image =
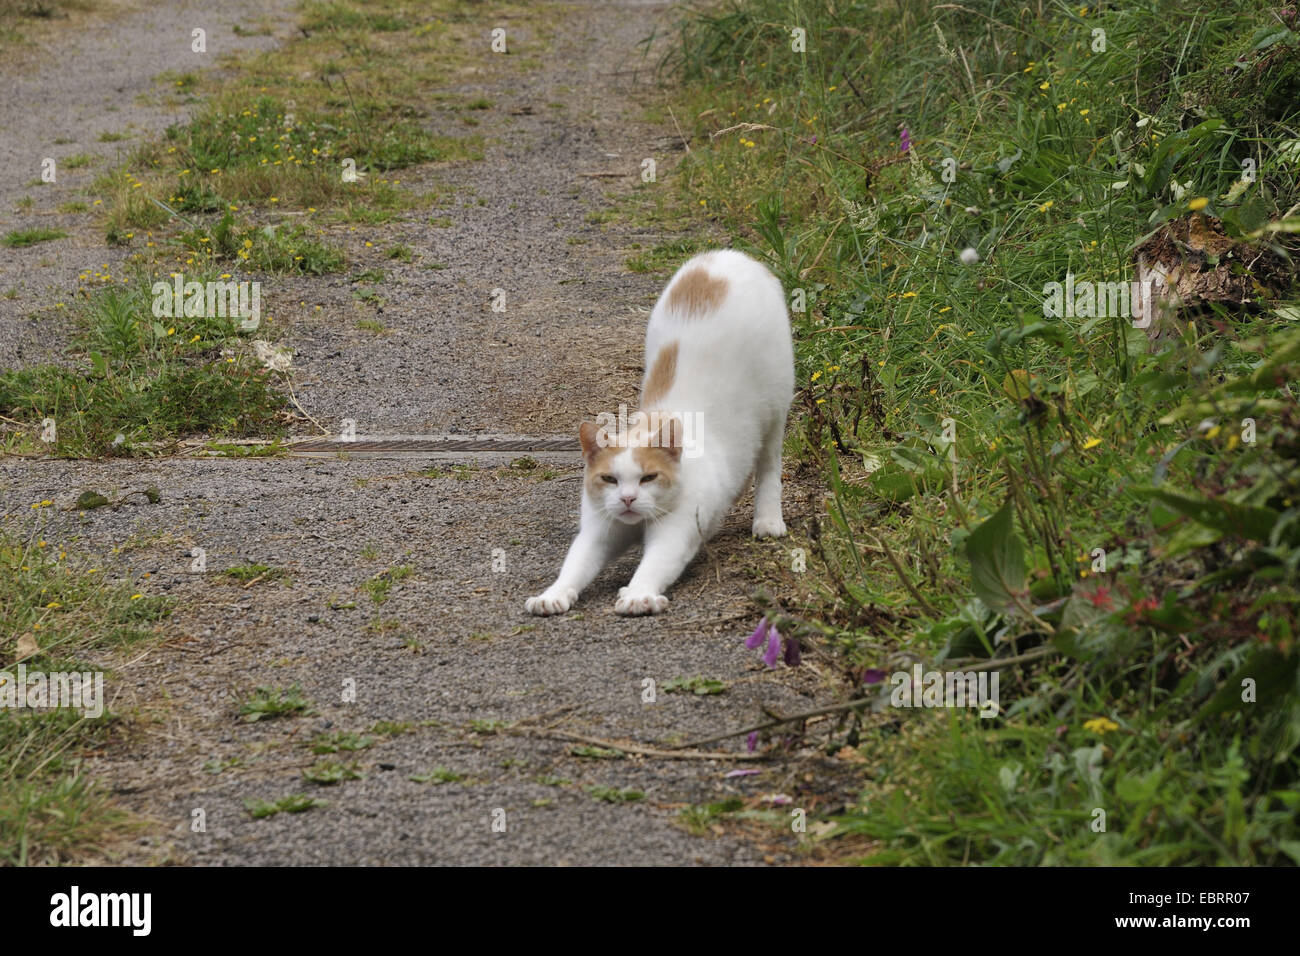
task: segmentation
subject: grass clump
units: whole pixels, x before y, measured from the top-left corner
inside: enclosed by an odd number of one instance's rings
[[[32,227],[24,229],[13,230],[5,234],[2,240],[3,244],[10,248],[25,248],[43,242],[51,241],[63,238],[67,235],[66,231],[56,228]]]
[[[218,316],[154,317],[153,280],[142,275],[130,283],[94,291],[77,307],[71,348],[77,359],[74,364],[50,365],[0,372],[0,413],[24,425],[28,448],[64,455],[88,457],[137,454],[153,446],[196,434],[225,438],[243,438],[284,433],[279,415],[287,402],[274,386],[273,373],[241,347],[240,319]],[[50,435],[45,423],[54,422],[53,441],[43,440]]]
[[[136,824],[83,770],[82,756],[105,745],[120,729],[117,717],[103,709],[103,698],[93,708],[41,708],[20,706],[15,695],[13,706],[0,707],[0,865],[52,865],[106,857],[114,843],[135,830]],[[102,673],[103,665],[95,662],[108,650],[145,639],[170,611],[170,601],[138,594],[127,585],[111,583],[98,568],[87,568],[43,536],[53,538],[55,528],[42,520],[52,503],[45,501],[33,503],[39,525],[28,533],[0,530],[0,635],[0,654],[7,663],[0,671],[0,698],[16,693],[19,662],[29,674]]]

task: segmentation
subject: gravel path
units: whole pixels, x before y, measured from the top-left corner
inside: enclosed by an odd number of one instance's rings
[[[730,760],[596,759],[573,754],[574,742],[501,731],[509,725],[659,746],[747,724],[767,710],[791,713],[829,701],[815,666],[769,672],[741,642],[759,616],[749,596],[758,579],[790,578],[788,545],[748,539],[749,503],[742,502],[711,549],[673,590],[670,613],[653,619],[618,619],[611,605],[635,558],[600,576],[574,615],[540,621],[523,613],[523,600],[550,581],[576,528],[580,466],[574,455],[539,455],[531,472],[488,459],[169,459],[105,462],[0,460],[0,510],[13,515],[48,497],[46,538],[178,601],[157,646],[138,647],[114,662],[113,711],[127,718],[120,739],[92,760],[92,770],[153,824],[139,843],[117,849],[128,861],[212,864],[711,864],[799,860],[791,839],[772,827],[733,823],[693,836],[676,819],[681,808],[740,796],[756,807],[778,793],[811,810],[836,798],[833,768],[814,757],[750,764]],[[643,156],[671,166],[675,135],[640,119],[655,90],[636,44],[673,15],[665,3],[571,3],[540,66],[524,86],[477,72],[462,89],[493,100],[480,129],[489,144],[483,162],[408,171],[407,186],[451,191],[450,228],[431,228],[424,216],[348,234],[350,265],[387,269],[382,304],[357,305],[346,278],[306,280],[270,291],[304,409],[324,423],[352,417],[363,435],[498,433],[571,436],[582,418],[636,397],[645,318],[662,279],[630,274],[622,263],[632,243],[663,238],[625,224],[596,225],[588,217],[635,184]],[[333,755],[364,775],[328,788],[302,779],[318,733],[367,732],[379,722],[396,723],[367,750]],[[298,684],[315,713],[253,723],[239,722],[236,703],[258,685]],[[87,487],[110,493],[153,484],[163,492],[160,503],[80,514],[68,508]],[[308,812],[252,819],[243,804],[301,793],[328,801]],[[729,682],[722,695],[665,694],[662,682],[696,674]],[[289,577],[242,586],[219,572],[253,562],[284,569]],[[395,566],[411,568],[379,605],[363,584]],[[797,528],[816,502],[794,483],[787,490],[787,521]],[[67,264],[75,272],[103,249],[68,241]],[[22,257],[4,257],[0,288],[24,280]],[[356,330],[362,307],[392,331],[377,337]],[[416,251],[409,266],[382,257],[381,250],[398,241]],[[189,573],[193,547],[207,551],[207,573]],[[413,781],[439,767],[461,779]],[[646,677],[660,685],[655,703],[642,700]],[[607,802],[622,790],[642,791],[644,800]],[[506,290],[506,312],[489,308],[496,288]],[[201,808],[207,832],[191,832],[191,818]],[[12,98],[0,107],[6,126],[17,114]],[[623,180],[582,173],[626,171]],[[717,747],[743,755],[743,740]],[[727,777],[747,765],[759,775]]]

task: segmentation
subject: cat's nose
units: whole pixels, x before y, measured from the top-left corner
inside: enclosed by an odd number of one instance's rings
[[[637,496],[634,492],[631,494],[627,494],[621,495],[621,499],[624,504],[629,507],[636,500]]]

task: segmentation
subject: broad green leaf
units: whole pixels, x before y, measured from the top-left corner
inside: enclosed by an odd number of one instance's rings
[[[976,595],[990,608],[1004,612],[1015,605],[1027,593],[1025,560],[1023,546],[1015,534],[1012,502],[1009,498],[1001,509],[972,532],[966,540],[966,553],[972,567],[972,582]]]

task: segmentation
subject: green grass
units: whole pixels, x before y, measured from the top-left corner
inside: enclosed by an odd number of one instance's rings
[[[241,334],[237,318],[209,317],[156,318],[152,313],[152,278],[142,276],[126,284],[97,290],[75,307],[71,349],[76,357],[72,363],[0,372],[0,413],[26,425],[27,449],[86,457],[150,453],[150,443],[164,443],[195,434],[229,438],[276,436],[285,431],[278,417],[286,399],[274,388],[272,374],[247,350],[238,347]],[[37,440],[47,419],[55,421],[54,443]],[[187,279],[217,278],[213,275],[189,275]]]
[[[2,243],[9,248],[25,248],[42,242],[51,241],[63,238],[67,235],[66,231],[54,228],[33,227],[25,229],[13,230],[3,236]]]
[[[1300,544],[1296,385],[1300,337],[1294,327],[1298,181],[1291,143],[1300,113],[1300,38],[1255,0],[1193,12],[1170,0],[1093,8],[759,1],[687,11],[664,70],[677,79],[691,150],[659,187],[633,192],[632,217],[692,217],[695,235],[724,234],[768,263],[790,294],[799,386],[788,452],[821,475],[831,500],[793,545],[809,550],[809,573],[786,582],[784,626],[837,651],[846,694],[872,695],[867,669],[898,671],[901,647],[939,669],[1034,651],[1042,657],[1001,666],[1001,716],[889,708],[851,722],[826,746],[861,745],[873,769],[861,802],[832,832],[870,838],[877,863],[1272,863],[1300,857],[1296,611]],[[1127,319],[1044,316],[1047,283],[1134,279],[1135,250],[1173,256],[1196,236],[1211,237],[1203,270],[1222,294],[1192,298],[1172,328],[1153,340]],[[637,253],[628,268],[659,272],[675,267],[695,245]],[[807,29],[807,52],[791,51],[789,23]],[[1243,703],[1244,679],[1271,690]]]
[[[299,794],[285,796],[274,801],[268,801],[250,798],[245,800],[246,811],[255,819],[265,819],[282,812],[293,813],[299,813],[308,811],[318,807],[326,806],[328,802]]]
[[[320,734],[311,744],[311,752],[318,755],[336,753],[342,751],[355,751],[367,749],[375,744],[375,738],[347,732],[338,732],[331,734]]]
[[[35,526],[20,535],[15,526],[0,530],[0,634],[3,680],[14,680],[19,660],[32,672],[96,672],[106,652],[147,639],[158,622],[171,612],[169,600],[142,595],[127,584],[107,580],[101,569],[88,566],[77,555],[69,555],[55,543],[57,527],[49,516],[52,502],[30,502]],[[49,865],[96,858],[137,827],[131,815],[116,806],[105,791],[84,773],[82,758],[124,732],[116,716],[107,711],[96,718],[68,708],[44,710],[0,707],[0,865]],[[104,692],[109,693],[107,674]]]
[[[395,584],[400,582],[414,573],[413,568],[407,565],[402,565],[385,570],[362,583],[361,587],[371,598],[376,607],[385,603],[388,599]]]
[[[243,721],[250,723],[268,719],[299,715],[307,715],[313,712],[310,701],[304,696],[299,686],[295,685],[287,688],[272,686],[260,686],[240,702],[238,712]]]
[[[322,760],[303,771],[303,777],[307,780],[322,785],[332,785],[342,782],[361,779],[363,776],[356,763],[345,763],[335,760]]]
[[[695,676],[688,678],[680,677],[671,679],[662,683],[661,688],[665,693],[688,693],[700,696],[708,696],[722,694],[726,689],[726,684],[723,680]]]
[[[224,570],[222,574],[243,585],[247,585],[255,581],[273,581],[287,577],[287,571],[267,565],[258,563],[250,563],[252,564],[233,566]]]

